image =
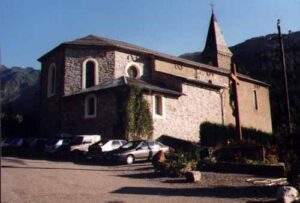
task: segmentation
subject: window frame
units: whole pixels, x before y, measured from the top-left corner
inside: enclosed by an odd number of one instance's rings
[[[87,63],[91,61],[92,62],[93,62],[95,66],[94,75],[94,86],[98,85],[99,83],[99,66],[97,60],[94,58],[90,57],[86,59],[85,59],[82,65],[82,89],[86,89],[86,72],[87,72],[86,70],[87,66],[86,68]]]
[[[158,94],[154,94],[153,97],[153,117],[156,118],[165,118],[166,114],[165,103],[165,97],[162,95]],[[156,107],[156,97],[160,97],[161,99],[162,105],[161,103],[162,110],[162,114],[160,115],[161,114],[157,114]]]
[[[85,97],[84,104],[84,118],[93,118],[97,117],[97,97],[93,94],[91,95],[89,95]],[[89,101],[92,97],[94,100],[94,112],[93,114],[89,114]]]
[[[47,96],[50,97],[56,94],[56,67],[55,63],[51,63],[48,69],[47,78]]]

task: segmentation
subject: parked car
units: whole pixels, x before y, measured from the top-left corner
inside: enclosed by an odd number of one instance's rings
[[[50,139],[49,139],[45,145],[45,147],[44,151],[49,155],[54,155],[58,156],[66,155],[64,154],[68,151],[70,143],[71,143],[71,139],[70,138],[66,138],[57,137]]]
[[[14,138],[10,139],[8,138],[4,144],[3,142],[2,149],[5,155],[6,154],[14,154],[19,152],[21,148],[24,143],[24,138]]]
[[[47,142],[47,139],[43,138],[34,138],[29,144],[29,151],[33,154],[41,155],[44,150],[46,142]]]
[[[117,149],[126,144],[128,142],[125,140],[119,140],[113,139],[115,140],[110,140],[103,144],[104,143],[100,141],[95,143],[90,146],[89,145],[88,152],[88,159],[101,159],[106,152],[109,152]]]
[[[74,137],[73,138],[70,144],[70,155],[74,158],[79,158],[79,156],[85,155],[88,151],[89,147],[95,143],[97,143],[101,141],[101,136],[99,135],[78,135]]]
[[[1,143],[1,149],[3,154],[6,155],[10,154],[11,153],[10,150],[11,152],[10,148],[10,144],[13,142],[14,138],[6,138],[2,140]]]
[[[13,139],[14,138],[4,138],[1,142],[1,147],[3,148],[9,146]]]
[[[119,149],[112,151],[111,155],[110,155],[113,160],[115,160],[127,163],[127,164],[131,164],[138,160],[151,160],[154,155],[160,151],[164,151],[162,152],[167,153],[169,152],[169,147],[157,141],[146,141],[140,140],[142,141],[131,141],[119,148]]]

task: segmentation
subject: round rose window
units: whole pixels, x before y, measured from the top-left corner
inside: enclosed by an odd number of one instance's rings
[[[137,78],[138,76],[138,71],[136,67],[135,66],[131,66],[127,69],[127,73],[130,78]]]

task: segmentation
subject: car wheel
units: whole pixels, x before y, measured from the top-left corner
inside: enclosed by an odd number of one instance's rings
[[[134,160],[134,156],[132,155],[128,155],[126,159],[126,163],[129,164],[133,164]]]

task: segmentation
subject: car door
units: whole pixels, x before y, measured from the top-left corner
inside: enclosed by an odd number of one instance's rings
[[[151,141],[148,143],[150,148],[149,159],[153,159],[152,158],[156,153],[158,153],[158,152],[160,149],[156,142],[152,141]]]
[[[151,142],[150,146],[152,154],[152,156],[153,156],[159,152],[161,150],[159,144],[157,142],[153,141],[154,142]]]
[[[150,150],[149,149],[148,143],[144,142],[142,142],[136,149],[136,151],[134,153],[135,158],[140,160],[144,160],[148,159]]]

